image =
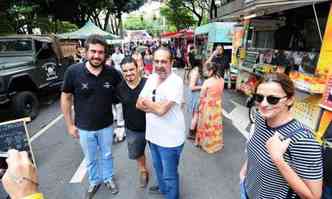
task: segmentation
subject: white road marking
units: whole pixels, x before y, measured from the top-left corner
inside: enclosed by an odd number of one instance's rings
[[[249,136],[249,132],[246,129],[246,128],[249,124],[249,119],[247,114],[242,114],[249,112],[245,110],[247,108],[242,105],[237,103],[232,100],[231,101],[235,106],[235,108],[229,113],[227,113],[223,108],[223,115],[232,121],[233,126],[234,126],[247,140]]]
[[[245,128],[241,128],[239,125],[235,125],[233,118],[231,117],[229,113],[227,113],[224,109],[223,111],[223,115],[229,119],[231,120],[234,125],[233,125],[247,140],[249,135],[249,134],[247,130]]]
[[[61,114],[56,118],[43,128],[31,137],[31,142],[38,138],[39,137],[50,128],[61,119],[63,118],[63,114]]]
[[[86,163],[86,159],[84,158],[80,165],[73,176],[72,177],[70,181],[70,183],[81,183],[83,181],[84,177],[85,176],[87,172]]]

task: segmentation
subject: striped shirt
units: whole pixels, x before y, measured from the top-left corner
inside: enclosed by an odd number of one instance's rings
[[[291,121],[281,126],[274,128],[269,127],[266,122],[258,112],[256,118],[256,125],[254,133],[247,145],[248,160],[247,169],[247,174],[245,184],[247,193],[250,199],[286,199],[289,189],[288,184],[272,161],[270,156],[266,147],[266,141],[277,132],[286,137],[290,137],[291,141],[287,151],[284,155],[284,159],[285,159],[301,179],[308,180],[317,180],[322,179],[322,158],[320,145],[315,140],[310,130],[298,121],[294,119]],[[295,198],[295,194],[293,194],[291,198]]]

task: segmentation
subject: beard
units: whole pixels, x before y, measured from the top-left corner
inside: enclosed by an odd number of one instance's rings
[[[95,64],[94,65],[93,60],[89,60],[89,64],[94,68],[98,68],[102,67],[105,63],[105,61],[101,61],[100,64]],[[99,58],[98,61],[100,61]]]

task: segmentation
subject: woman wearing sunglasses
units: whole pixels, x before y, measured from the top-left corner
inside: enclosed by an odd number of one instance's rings
[[[246,198],[255,199],[274,199],[278,198],[289,199],[295,198],[310,199],[320,199],[322,191],[322,162],[320,145],[315,140],[312,132],[292,116],[291,107],[294,102],[294,85],[287,75],[279,73],[273,73],[265,75],[258,85],[254,97],[259,110],[256,116],[255,127],[254,132],[247,145],[247,159],[240,172],[240,178],[243,190]]]

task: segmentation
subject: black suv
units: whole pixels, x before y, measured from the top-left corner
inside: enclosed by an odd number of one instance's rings
[[[39,114],[39,101],[38,94],[44,91],[52,90],[55,88],[59,88],[62,83],[65,69],[74,62],[73,56],[67,51],[65,56],[64,49],[55,37],[51,36],[19,35],[15,36],[4,36],[0,37],[0,104],[8,104],[12,110],[16,117],[30,117],[33,119]]]

